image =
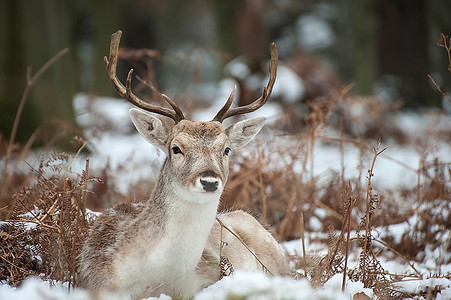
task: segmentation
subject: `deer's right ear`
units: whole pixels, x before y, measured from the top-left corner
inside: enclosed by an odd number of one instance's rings
[[[258,133],[264,125],[266,118],[259,116],[261,117],[256,117],[249,119],[243,120],[233,125],[226,129],[226,133],[229,139],[229,143],[232,150],[238,149],[243,147],[249,143]]]
[[[169,130],[161,121],[161,120],[142,110],[134,108],[129,110],[130,117],[138,132],[150,143],[166,152],[166,145],[169,134]]]

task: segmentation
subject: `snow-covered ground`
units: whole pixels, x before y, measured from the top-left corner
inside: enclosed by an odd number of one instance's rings
[[[100,168],[108,163],[112,170],[118,170],[117,185],[124,193],[132,182],[141,177],[148,178],[157,176],[159,167],[163,162],[165,155],[156,147],[148,143],[135,131],[128,115],[128,109],[132,106],[121,99],[109,98],[100,98],[92,99],[84,95],[78,95],[73,102],[78,115],[77,122],[87,128],[86,133],[90,141],[88,147],[93,153],[95,159],[91,159],[92,167]],[[417,170],[421,162],[436,157],[441,161],[448,162],[451,157],[451,145],[445,141],[424,139],[416,148],[411,145],[399,145],[390,141],[382,144],[382,148],[388,148],[378,157],[374,172],[377,176],[373,178],[374,187],[381,189],[388,189],[413,188],[417,183]],[[326,179],[331,173],[341,171],[341,154],[338,143],[329,143],[321,139],[317,139],[314,146],[313,167],[313,176]],[[402,128],[408,128],[412,138],[429,136],[428,130],[432,127],[436,130],[451,127],[451,116],[432,117],[425,115],[413,113],[400,113],[397,118],[398,122]],[[361,171],[360,164],[360,149],[354,145],[345,144],[343,154],[344,170],[347,178],[358,178]],[[222,100],[227,98],[226,93],[232,89],[233,83],[222,84],[218,96],[218,100],[211,108],[194,113],[194,119],[206,121],[212,118],[223,104]],[[281,115],[281,108],[275,104],[269,103],[253,114],[266,116],[269,124],[277,116]],[[293,142],[282,138],[272,139],[273,133],[266,131],[269,143],[277,143],[282,144]],[[339,137],[338,132],[331,130],[325,132],[331,137]],[[84,159],[78,159],[78,170],[82,170],[84,166]],[[109,128],[106,132],[97,133],[99,126]],[[134,168],[118,168],[126,163]],[[295,171],[301,172],[301,166],[295,165]],[[423,150],[429,151],[426,155]],[[376,146],[376,140],[372,146]]]
[[[128,116],[129,105],[122,100],[105,98],[92,98],[79,94],[74,101],[78,123],[86,128],[86,134],[89,139],[88,147],[91,151],[90,168],[94,173],[96,169],[103,169],[107,163],[116,179],[115,184],[124,194],[130,186],[140,178],[156,178],[159,166],[164,159],[164,153],[148,143],[136,133]],[[227,277],[197,294],[196,299],[350,299],[356,294],[362,292],[373,298],[373,291],[363,288],[363,283],[347,281],[345,290],[341,292],[342,276],[338,274],[328,280],[322,288],[313,288],[307,279],[297,280],[289,278],[272,278],[263,274],[236,272],[231,276]],[[375,188],[382,190],[399,189],[400,187],[411,188],[417,185],[417,170],[420,163],[432,156],[437,157],[442,161],[449,162],[451,158],[451,145],[434,139],[434,144],[426,145],[430,152],[426,156],[418,147],[404,146],[393,143],[382,145],[388,149],[378,158],[374,171],[373,183]],[[346,144],[343,153],[340,152],[339,145],[318,139],[314,146],[313,176],[326,179],[334,171],[341,172],[340,160],[342,154],[346,178],[358,178],[361,171],[359,148]],[[449,280],[442,278],[428,278],[427,274],[451,274],[451,265],[440,265],[439,258],[449,261],[451,254],[442,247],[426,253],[425,264],[415,264],[416,270],[425,275],[421,280],[416,276],[396,284],[404,291],[414,293],[418,291],[425,291],[427,287],[439,285],[443,288],[436,299],[451,299],[451,285]],[[58,283],[52,285],[37,278],[26,279],[21,287],[13,288],[6,284],[0,285],[0,299],[91,299],[89,293],[80,289],[68,290],[66,286]],[[439,122],[429,119],[426,115],[412,114],[399,114],[399,122],[408,127],[413,136],[427,135],[428,126],[447,128],[451,127],[451,117],[445,115]],[[381,258],[381,265],[392,274],[413,274],[412,268],[401,260],[385,260]],[[306,235],[306,253],[317,253],[324,254],[328,248],[323,244],[313,242],[315,237],[322,234],[313,232]],[[391,225],[384,229],[393,236],[400,239],[402,234],[411,230],[409,223]],[[281,245],[289,254],[302,253],[302,242],[297,239]],[[280,109],[275,104],[266,106],[258,113],[265,115],[271,120],[273,116],[280,114]],[[212,117],[223,103],[219,103],[205,112],[199,112],[193,117],[204,120]],[[75,172],[81,172],[85,165],[85,157],[79,156],[72,166]],[[261,143],[266,141],[284,142],[283,138],[267,138],[273,133],[266,131],[266,136],[261,137]],[[350,253],[349,268],[358,263],[358,253]],[[448,227],[442,241],[445,246],[449,240],[450,230]],[[102,299],[116,299],[117,295],[101,295]],[[101,127],[109,128],[106,132],[97,133]],[[224,90],[229,91],[230,83],[224,83]],[[374,236],[385,234],[375,229]],[[338,134],[332,130],[326,133],[332,136]],[[171,299],[163,294],[159,299]],[[219,94],[224,100],[229,95],[223,96],[220,90]],[[310,228],[316,228],[313,223]]]
[[[372,299],[373,291],[363,287],[363,283],[347,280],[345,290],[341,291],[342,281],[342,274],[336,274],[331,278],[320,288],[313,288],[307,279],[295,280],[290,278],[272,277],[259,273],[241,272],[237,271],[231,276],[224,277],[223,279],[198,293],[193,299],[200,300],[213,300],[246,299],[252,300],[277,299],[340,300],[352,299],[354,295],[363,293],[369,298],[358,298],[362,299]],[[54,299],[82,300],[95,299],[124,299],[117,295],[107,293],[94,297],[85,290],[78,288],[69,290],[66,286],[59,283],[50,284],[37,278],[27,278],[20,288],[14,288],[6,284],[0,285],[0,299],[16,300],[31,299],[41,300]],[[451,281],[443,278],[426,278],[421,280],[415,279],[397,283],[404,291],[415,293],[419,291],[426,291],[427,287],[440,285],[442,290],[435,299],[444,300],[451,299]],[[172,298],[161,294],[158,298],[152,297],[145,299],[156,299],[167,300]]]

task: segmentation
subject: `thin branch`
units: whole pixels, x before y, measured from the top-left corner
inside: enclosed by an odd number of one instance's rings
[[[46,63],[42,66],[34,76],[30,78],[31,71],[31,67],[28,67],[27,72],[27,79],[26,86],[21,98],[11,133],[7,151],[7,158],[9,157],[12,151],[12,146],[15,140],[17,132],[18,126],[28,95],[30,89],[48,68],[54,64],[58,59],[69,52],[69,48],[65,48],[60,51]]]
[[[350,201],[348,206],[347,209],[346,219],[344,221],[347,225],[347,236],[345,246],[345,261],[343,270],[342,287],[342,291],[344,291],[346,282],[346,278],[348,259],[349,251],[350,231],[350,227],[353,204],[354,205],[356,201],[356,199]]]
[[[301,212],[300,219],[300,232],[302,245],[303,261],[304,275],[307,279],[307,263],[306,259],[305,240],[305,235],[304,220],[304,216],[303,212]]]
[[[439,86],[434,80],[431,76],[432,75],[427,74],[428,77],[432,82],[435,86],[436,88],[442,95],[444,97],[448,100],[447,101],[451,103],[451,100],[446,93],[441,90]]]
[[[422,275],[407,258],[399,252],[393,248],[383,241],[375,238],[373,238],[373,240],[381,244],[397,255],[413,269],[420,278],[422,278]]]
[[[31,223],[36,224],[39,226],[45,227],[54,230],[58,231],[60,230],[56,227],[43,223],[38,220],[28,220],[22,219],[24,220],[3,220],[3,222],[10,223]]]
[[[368,245],[368,240],[370,217],[370,201],[372,194],[372,190],[371,179],[374,175],[373,172],[375,163],[377,158],[380,154],[386,150],[386,148],[385,148],[380,151],[379,150],[381,145],[381,141],[380,140],[378,144],[374,149],[373,147],[374,154],[371,166],[369,170],[368,171],[368,181],[366,193],[366,205],[365,228],[365,232],[363,252],[363,262],[367,261],[366,260],[367,251]],[[365,272],[363,275],[363,282],[365,282]]]
[[[267,224],[267,199],[264,186],[263,177],[262,167],[259,167],[258,170],[259,190],[262,201],[263,209],[262,220],[263,224]],[[259,166],[263,166],[262,155],[260,147],[258,145],[258,164]]]
[[[8,178],[7,174],[8,164],[13,148],[19,124],[28,95],[31,88],[47,69],[53,65],[56,61],[69,52],[69,48],[65,48],[61,50],[41,67],[36,73],[35,75],[31,77],[31,67],[27,67],[26,80],[26,85],[19,104],[14,121],[8,145],[4,164],[3,175],[3,179],[1,188],[0,195],[2,195],[6,186],[5,182],[8,182]]]
[[[263,263],[258,257],[248,246],[240,237],[229,228],[217,217],[216,218],[216,219],[220,225],[228,231],[246,248],[254,257],[260,264],[263,267],[264,271],[268,272],[271,276],[274,276],[270,271]]]
[[[451,38],[449,39],[449,43],[448,45],[447,40],[448,36],[446,36],[442,33],[441,32],[439,42],[436,44],[441,47],[442,47],[446,50],[448,58],[449,66],[448,64],[448,69],[451,73]]]

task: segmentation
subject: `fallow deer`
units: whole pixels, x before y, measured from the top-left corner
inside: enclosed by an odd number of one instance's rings
[[[273,43],[271,52],[270,79],[260,98],[247,106],[230,108],[236,89],[231,94],[225,105],[210,122],[199,122],[187,120],[177,105],[168,96],[162,95],[172,109],[151,105],[134,95],[131,88],[132,69],[128,74],[125,87],[117,78],[116,71],[121,30],[111,36],[109,60],[105,57],[104,62],[112,84],[120,95],[141,109],[131,108],[130,115],[137,130],[147,141],[163,150],[167,155],[152,195],[142,205],[121,204],[103,213],[94,223],[79,255],[78,284],[96,293],[103,290],[117,292],[134,298],[157,296],[163,293],[169,296],[187,298],[192,297],[196,292],[218,280],[231,269],[262,270],[274,275],[287,275],[289,270],[286,260],[274,238],[250,214],[240,211],[216,214],[221,195],[228,176],[229,158],[231,151],[241,148],[250,142],[264,125],[265,117],[256,117],[238,122],[224,130],[222,120],[232,116],[252,112],[261,107],[268,99],[276,78],[277,48]],[[169,126],[147,112],[156,113],[173,119],[175,125]]]

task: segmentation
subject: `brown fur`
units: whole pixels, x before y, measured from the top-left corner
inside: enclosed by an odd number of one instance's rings
[[[175,297],[191,297],[198,291],[219,279],[220,270],[219,266],[220,256],[225,256],[236,269],[255,270],[266,270],[275,275],[285,275],[289,273],[286,261],[275,240],[254,218],[243,212],[234,212],[218,215],[219,219],[240,238],[224,231],[215,219],[220,196],[229,173],[228,148],[237,149],[247,144],[263,126],[264,118],[255,118],[239,122],[225,130],[218,121],[198,122],[182,120],[171,128],[167,127],[158,119],[140,110],[132,109],[130,113],[137,130],[150,142],[159,147],[168,154],[153,193],[143,205],[122,204],[106,212],[98,218],[83,246],[79,259],[79,284],[95,292],[109,290],[134,297],[157,296],[162,293]],[[242,243],[242,240],[263,263],[264,268]],[[222,248],[217,247],[223,241],[226,246]]]

